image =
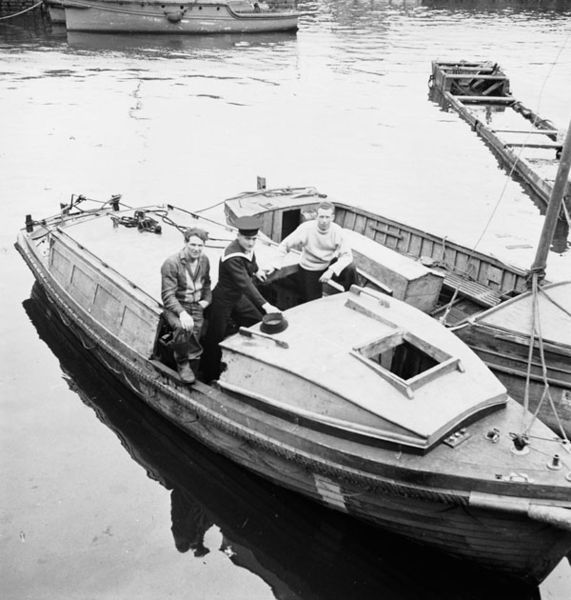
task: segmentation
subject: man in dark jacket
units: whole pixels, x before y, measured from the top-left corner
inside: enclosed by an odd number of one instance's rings
[[[186,383],[192,383],[196,380],[192,365],[196,371],[202,350],[199,340],[204,319],[203,310],[210,305],[212,298],[209,260],[202,252],[208,235],[206,231],[194,227],[187,229],[184,233],[185,244],[182,250],[168,258],[163,264],[161,270],[161,296],[165,308],[164,316],[173,332],[173,350],[180,378]]]
[[[205,340],[204,372],[206,381],[218,379],[221,368],[221,351],[219,344],[225,337],[231,319],[239,326],[250,326],[260,321],[264,313],[280,312],[276,308],[265,300],[253,282],[254,276],[263,281],[267,275],[259,269],[254,252],[260,222],[255,217],[241,217],[237,222],[238,233],[236,239],[226,248],[220,261],[218,282],[214,290],[209,316],[208,328]]]

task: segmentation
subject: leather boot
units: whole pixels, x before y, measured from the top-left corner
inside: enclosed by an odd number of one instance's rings
[[[196,379],[194,374],[191,368],[188,360],[186,361],[182,361],[177,363],[177,368],[179,376],[182,382],[187,383],[185,384],[190,384],[194,383]]]

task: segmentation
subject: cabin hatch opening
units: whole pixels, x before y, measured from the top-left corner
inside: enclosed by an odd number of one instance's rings
[[[351,354],[367,365],[385,379],[406,392],[409,397],[413,397],[413,391],[437,377],[454,370],[464,371],[459,359],[451,356],[439,348],[407,331],[398,330],[387,336],[376,339],[358,347],[352,349]]]
[[[375,356],[368,357],[401,379],[407,380],[439,364],[439,362],[419,348],[404,339],[401,343]]]
[[[410,334],[404,333],[398,333],[362,347],[358,349],[361,355],[400,378],[406,381],[438,365],[443,360],[438,360],[438,357],[422,348]]]

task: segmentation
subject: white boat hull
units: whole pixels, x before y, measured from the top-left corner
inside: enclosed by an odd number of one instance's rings
[[[164,3],[144,3],[103,1],[77,2],[72,1],[65,4],[65,18],[68,31],[106,32],[169,33],[192,34],[273,32],[297,30],[299,13],[292,11],[277,12],[267,11],[255,12],[247,2],[233,3],[235,7],[222,3],[198,3],[194,2]]]

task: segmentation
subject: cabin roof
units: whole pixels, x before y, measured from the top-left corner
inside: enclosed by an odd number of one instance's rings
[[[271,392],[294,410],[307,410],[306,394],[313,394],[312,387],[327,391],[330,403],[347,403],[370,414],[372,424],[379,417],[409,431],[420,438],[433,440],[452,429],[465,418],[490,406],[505,403],[505,389],[468,347],[437,322],[421,312],[395,299],[383,300],[367,294],[348,293],[334,295],[298,306],[285,312],[289,328],[271,337],[287,344],[285,348],[266,338],[256,336],[234,335],[223,342],[224,356],[237,355],[267,366],[267,370],[293,374],[299,383],[298,394],[295,387],[285,390],[276,389]],[[376,343],[407,333],[439,357],[439,367],[404,383],[395,380],[387,369],[371,365],[358,349],[370,347]],[[251,377],[247,389],[256,396],[266,381],[263,375],[259,378]],[[221,378],[221,385],[230,384],[239,376],[237,371],[230,367]],[[248,331],[259,332],[261,326],[255,325]]]
[[[537,297],[539,320],[539,327],[544,341],[571,346],[571,281],[565,281],[542,287]],[[531,332],[533,308],[533,295],[531,291],[510,300],[479,315],[474,321],[484,325],[510,331],[511,333],[529,336]]]

